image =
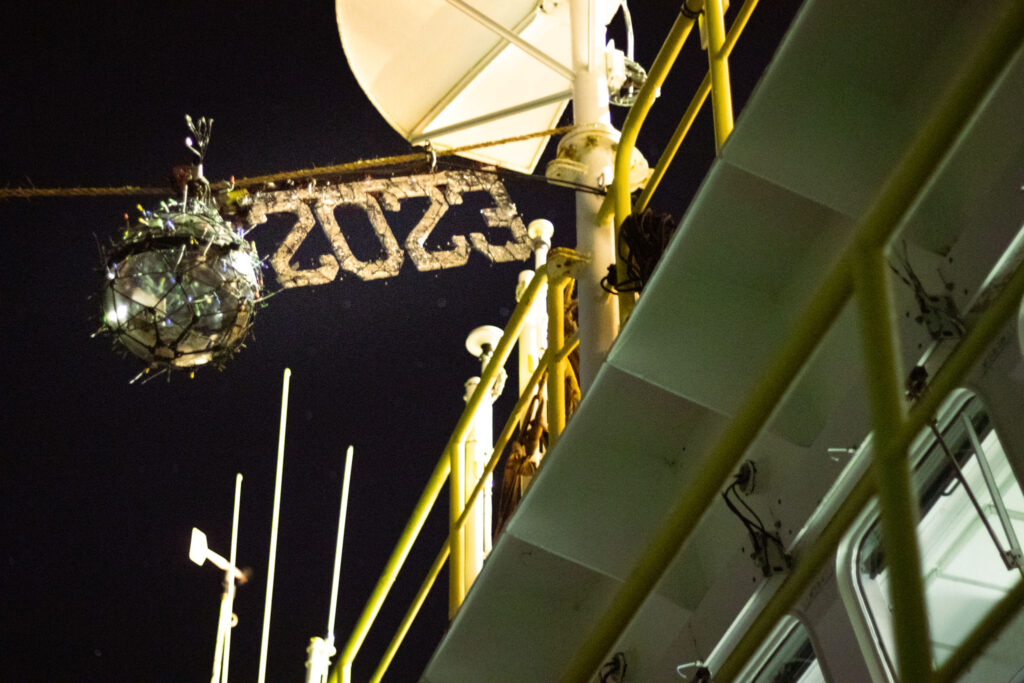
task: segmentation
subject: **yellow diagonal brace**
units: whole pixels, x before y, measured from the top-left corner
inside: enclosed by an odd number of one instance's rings
[[[861,336],[873,430],[873,459],[879,501],[883,548],[888,566],[890,601],[892,605],[897,667],[900,680],[926,682],[932,674],[928,618],[921,575],[920,552],[916,533],[918,513],[906,449],[899,446],[898,439],[903,423],[903,407],[900,394],[900,372],[895,353],[891,305],[886,284],[888,270],[881,247],[870,247],[858,253],[854,267],[856,294],[861,323]]]

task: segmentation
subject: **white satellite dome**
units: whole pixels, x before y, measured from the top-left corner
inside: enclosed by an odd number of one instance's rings
[[[435,149],[441,150],[555,128],[571,95],[572,74],[569,0],[336,0],[336,12],[343,48],[353,73],[375,107],[394,129],[413,144],[430,141]],[[549,138],[542,137],[467,152],[464,156],[524,173],[532,173]],[[609,22],[620,3],[615,0],[592,0],[602,24]],[[526,46],[511,43],[513,37],[525,42]]]

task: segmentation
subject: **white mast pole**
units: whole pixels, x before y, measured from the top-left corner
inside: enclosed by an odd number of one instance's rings
[[[339,515],[338,529],[334,562],[332,589],[327,631],[328,642],[333,646],[334,638],[334,629],[340,578],[340,568],[350,486],[351,471],[353,456],[353,446],[350,445],[347,450]]]
[[[348,502],[353,452],[351,444],[347,450],[340,507],[330,603],[326,639],[313,637],[307,650],[308,654],[306,683],[325,683],[329,677],[330,659],[336,652],[334,645],[334,629],[340,578],[340,568]]]
[[[544,285],[529,313],[518,343],[518,387],[521,394],[547,346],[546,285]],[[554,230],[553,224],[545,219],[534,219],[528,225],[526,229],[534,250],[535,270],[539,268],[546,263]],[[517,302],[536,273],[534,269],[520,272],[516,292]]]
[[[233,624],[233,602],[236,589],[235,582],[237,555],[237,545],[241,487],[243,478],[241,472],[236,475],[232,530],[229,561],[229,568],[226,572],[225,577],[227,594],[226,621],[225,629],[223,633],[223,665],[221,681],[227,683],[229,666],[231,631]]]
[[[604,29],[599,20],[596,0],[571,0],[572,53],[575,78],[573,85],[573,112],[576,129],[565,136],[559,146],[572,146],[579,150],[576,160],[586,166],[581,183],[592,186],[610,185],[613,179],[614,154],[613,146],[618,140],[618,133],[612,128],[611,123],[604,51]],[[613,217],[599,224],[596,217],[603,197],[591,193],[576,192],[577,227],[577,248],[588,260],[578,273],[577,284],[579,301],[580,379],[581,390],[585,393],[596,375],[618,332],[619,319],[616,299],[599,286],[609,266],[615,262]],[[574,144],[581,136],[586,136],[586,144]]]
[[[236,567],[237,535],[242,475],[239,472],[236,476],[235,496],[234,500],[230,559],[226,560],[210,550],[206,547],[205,536],[197,529],[193,529],[193,547],[190,551],[190,556],[197,565],[209,560],[225,571],[224,584],[219,613],[214,660],[210,683],[227,682],[230,641],[230,630],[232,626],[233,604],[235,581],[238,571]],[[195,551],[197,533],[200,540],[200,549]]]
[[[261,647],[258,679],[259,683],[264,683],[265,677],[269,636],[269,628],[272,605],[277,540],[282,482],[284,449],[286,429],[288,398],[291,370],[285,367],[283,379],[278,448],[270,546],[268,566],[267,585],[261,642]]]

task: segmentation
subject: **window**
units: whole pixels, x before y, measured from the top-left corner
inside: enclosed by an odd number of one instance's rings
[[[977,398],[964,392],[939,422],[920,437],[912,451],[921,518],[918,529],[925,594],[931,629],[933,663],[940,666],[989,609],[1023,577],[1017,539],[1024,535],[1024,497],[984,407]],[[894,645],[886,558],[881,543],[877,509],[874,509],[854,533],[855,550],[852,557],[853,585],[873,640],[891,677],[895,669],[893,662]],[[989,680],[1008,680],[1021,666],[1021,656],[1000,664],[995,653],[984,654],[977,669],[985,669]],[[981,445],[982,460],[977,454],[974,443]]]
[[[779,643],[772,648],[773,642],[769,641],[768,646],[770,654],[766,662],[757,669],[750,683],[822,683],[826,681],[814,651],[809,632],[800,621],[792,617],[787,617],[781,621],[773,637]]]

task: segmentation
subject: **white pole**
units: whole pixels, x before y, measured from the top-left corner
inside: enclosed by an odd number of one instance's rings
[[[596,0],[571,0],[572,50],[575,78],[573,86],[573,108],[576,131],[569,133],[562,141],[584,133],[590,139],[599,139],[601,144],[584,146],[578,161],[587,165],[581,182],[588,185],[611,184],[614,161],[613,145],[618,141],[618,134],[611,126],[607,82],[604,63],[604,30],[597,18]],[[577,225],[577,249],[589,259],[577,278],[579,303],[580,381],[581,389],[585,394],[618,333],[618,313],[615,299],[601,288],[600,283],[609,265],[615,263],[613,218],[598,224],[596,217],[603,197],[585,192],[576,192]]]
[[[340,577],[340,568],[350,485],[351,469],[353,457],[353,446],[350,445],[347,449],[339,517],[338,529],[334,562],[332,589],[327,632],[328,644],[333,645],[334,639],[334,629]]]
[[[215,655],[211,679],[211,683],[219,683],[222,670],[224,638],[225,629],[229,627],[230,620],[226,586],[224,594],[222,592],[218,621],[217,636],[215,648]]]
[[[291,370],[285,367],[283,379],[278,448],[270,546],[268,566],[267,585],[261,642],[261,647],[258,679],[259,683],[264,683],[265,677],[269,636],[269,628],[272,605],[277,540],[282,482],[284,450],[286,430],[288,398]]]
[[[211,678],[211,683],[227,682],[230,641],[230,633],[233,610],[233,601],[235,584],[234,580],[238,571],[235,566],[236,558],[240,494],[242,475],[236,474],[235,496],[234,500],[230,560],[226,561],[221,557],[207,548],[205,555],[216,565],[225,571],[224,584],[219,613],[214,662]]]
[[[474,504],[467,517],[464,527],[463,561],[464,567],[462,593],[463,598],[482,567],[485,527],[484,522],[483,507],[486,503],[486,496],[481,496]],[[480,476],[480,460],[487,447],[487,435],[483,429],[483,421],[491,408],[490,403],[491,397],[487,396],[473,415],[465,442],[463,467],[465,474],[462,506],[465,506],[468,495],[474,488]],[[480,379],[474,377],[466,384],[467,390],[464,398],[468,401]],[[482,357],[490,355],[486,352]]]
[[[235,577],[237,558],[237,544],[242,474],[237,472],[236,477],[231,541],[229,562],[230,566],[225,575],[227,594],[227,621],[223,636],[224,641],[223,654],[223,671],[221,681],[227,683],[229,666],[231,631],[233,624],[233,602],[235,594]]]
[[[491,531],[493,520],[492,510],[493,506],[493,478],[488,474],[488,480],[477,503],[476,518],[479,527],[474,544],[473,554],[469,558],[473,568],[472,580],[467,576],[467,587],[471,585],[481,570],[484,560],[492,549]],[[473,456],[472,477],[469,481],[476,482],[481,478],[493,451],[493,406],[486,402],[477,412],[473,426],[475,444]],[[473,489],[467,486],[467,496]]]
[[[307,683],[325,683],[329,678],[330,659],[336,652],[334,645],[334,629],[340,578],[340,568],[347,511],[353,453],[353,448],[350,444],[347,450],[343,481],[333,573],[332,586],[326,639],[315,637],[311,639],[310,645],[307,649],[309,656],[307,660]]]
[[[518,343],[518,387],[521,394],[547,346],[547,337],[546,284],[539,293],[529,313]],[[535,259],[535,268],[539,268],[546,263],[554,230],[553,224],[545,219],[534,219],[527,225],[527,234],[531,238]],[[516,291],[517,300],[528,285],[536,271],[525,270],[520,273]]]

